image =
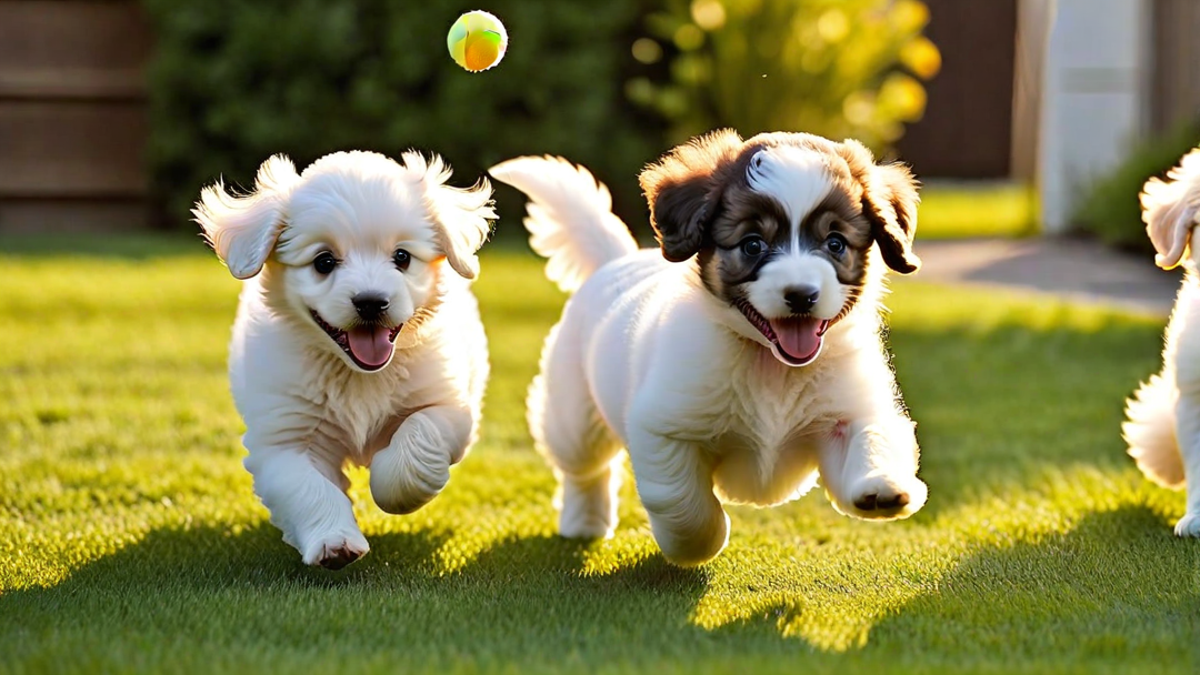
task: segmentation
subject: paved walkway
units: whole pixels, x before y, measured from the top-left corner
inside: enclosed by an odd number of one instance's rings
[[[1041,237],[1021,240],[982,239],[962,240],[918,241],[914,249],[924,263],[916,280],[998,286],[1053,294],[1077,300],[1118,306],[1128,309],[1165,316],[1171,309],[1180,279],[1180,271],[1165,272],[1154,265],[1151,257],[1120,253],[1093,241],[1061,238]]]

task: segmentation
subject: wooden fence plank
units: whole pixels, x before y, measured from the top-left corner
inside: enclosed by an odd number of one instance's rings
[[[928,102],[923,119],[909,127],[898,145],[901,159],[910,162],[919,175],[964,178],[997,178],[1010,176],[1017,13],[1016,0],[925,0],[932,17],[925,33],[942,52],[942,70],[927,85]]]
[[[1200,39],[1196,38],[1200,30],[1200,3],[1195,0],[1155,0],[1153,7],[1153,34],[1151,59],[1153,64],[1152,98],[1150,102],[1150,116],[1152,132],[1165,132],[1186,121],[1194,121],[1200,118]]]
[[[71,231],[90,228],[108,230],[144,227],[148,222],[144,200],[149,185],[144,162],[147,135],[144,70],[152,48],[152,31],[137,0],[0,0],[0,231]]]
[[[147,187],[143,161],[146,133],[145,109],[141,104],[93,102],[66,104],[59,102],[8,102],[0,102],[0,178],[0,195],[15,197],[127,197],[144,195]]]

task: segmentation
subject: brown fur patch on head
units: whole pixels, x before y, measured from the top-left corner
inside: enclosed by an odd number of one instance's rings
[[[847,140],[837,146],[853,177],[863,186],[862,211],[871,223],[874,237],[879,246],[883,259],[891,269],[903,274],[915,272],[920,266],[920,259],[911,251],[915,234],[919,199],[917,191],[918,184],[908,167],[901,164],[876,165],[870,151],[858,141]]]
[[[728,182],[727,168],[737,156],[743,140],[732,129],[722,129],[697,138],[672,150],[642,172],[639,179],[651,210],[651,222],[665,258],[673,263],[689,259],[704,247],[709,223],[716,213],[722,190]]]
[[[862,191],[858,184],[836,179],[829,195],[815,208],[802,225],[801,234],[802,243],[827,258],[834,268],[839,282],[846,289],[847,297],[838,320],[852,309],[868,280],[867,273],[871,247],[874,243],[871,224],[857,205],[861,201],[855,197]],[[831,255],[822,245],[834,233],[840,234],[846,241],[846,251],[840,256]]]
[[[711,294],[732,305],[746,297],[748,284],[757,279],[759,269],[774,253],[796,247],[829,260],[847,294],[840,318],[853,309],[867,282],[871,247],[877,244],[888,267],[905,274],[914,271],[921,265],[911,248],[916,223],[917,183],[903,165],[876,165],[869,150],[854,140],[839,143],[808,134],[779,132],[758,135],[743,142],[734,132],[726,130],[713,133],[673,150],[642,174],[641,182],[651,206],[653,223],[666,259],[679,262],[697,254],[701,279]],[[803,148],[824,156],[830,190],[826,197],[803,218],[796,233],[781,199],[751,189],[747,175],[749,164],[758,151],[785,145]],[[761,237],[772,253],[755,259],[742,253],[741,244],[751,236]],[[845,239],[845,251],[839,255],[830,251],[828,241],[833,232]]]
[[[725,290],[755,277],[759,263],[741,254],[738,247],[747,237],[760,236],[770,248],[787,241],[791,235],[791,229],[784,206],[776,200],[751,190],[746,183],[744,168],[754,152],[749,149],[736,163],[744,169],[726,189],[719,208],[711,223],[709,231],[710,246],[706,246],[700,253],[702,279],[710,290],[720,298],[726,295]]]
[[[725,187],[708,235],[711,245],[704,248],[699,256],[701,278],[709,291],[731,305],[746,295],[745,285],[756,279],[758,270],[766,259],[750,259],[739,250],[739,244],[752,235],[760,236],[772,251],[784,252],[796,245],[812,254],[826,258],[835,269],[839,281],[848,291],[842,315],[852,308],[866,282],[869,253],[875,242],[872,224],[862,211],[863,187],[841,160],[835,144],[822,138],[804,134],[776,133],[757,136],[747,141],[728,174],[731,182]],[[825,155],[829,160],[824,167],[831,185],[828,195],[802,219],[798,232],[794,232],[785,207],[777,198],[751,189],[746,170],[753,156],[761,150],[785,144],[797,146]],[[840,256],[832,254],[826,247],[827,240],[835,231],[846,240],[846,249]]]

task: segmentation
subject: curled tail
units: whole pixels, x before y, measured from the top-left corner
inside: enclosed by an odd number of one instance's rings
[[[1183,464],[1175,433],[1176,419],[1175,406],[1178,399],[1178,392],[1171,381],[1161,375],[1154,375],[1126,402],[1126,421],[1122,426],[1123,435],[1128,445],[1128,453],[1146,477],[1165,487],[1178,489],[1183,486],[1185,480]]]
[[[524,223],[530,234],[530,243],[533,250],[547,259],[546,275],[565,292],[573,292],[602,265],[636,251],[638,246],[625,224],[611,212],[611,196],[607,188],[586,169],[561,158],[524,156],[503,162],[489,169],[489,173],[497,180],[519,189],[530,198]]]

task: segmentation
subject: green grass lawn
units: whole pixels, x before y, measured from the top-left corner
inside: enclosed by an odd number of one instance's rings
[[[1039,228],[1036,192],[1031,187],[1013,183],[935,183],[922,187],[921,194],[922,200],[919,210],[918,238],[937,239],[975,237],[1018,237],[1036,234]]]
[[[563,301],[528,254],[495,248],[486,254],[478,288],[492,345],[493,370],[483,438],[433,504],[409,517],[386,516],[371,503],[362,472],[354,475],[353,498],[373,550],[365,559],[338,573],[305,568],[268,522],[240,463],[242,426],[228,394],[224,363],[238,284],[200,247],[147,239],[83,245],[92,255],[55,253],[53,246],[0,238],[0,661],[0,672],[486,672],[823,673],[1197,672],[1200,667],[1200,542],[1175,540],[1169,527],[1183,512],[1184,498],[1144,482],[1124,454],[1118,431],[1123,399],[1156,366],[1161,324],[1147,318],[981,291],[903,282],[891,298],[897,374],[918,425],[930,502],[920,514],[902,523],[871,524],[838,516],[819,492],[774,510],[733,509],[731,545],[716,561],[694,571],[672,568],[657,554],[641,508],[627,487],[619,531],[611,541],[583,544],[555,538],[551,474],[532,453],[521,403],[545,333]]]

